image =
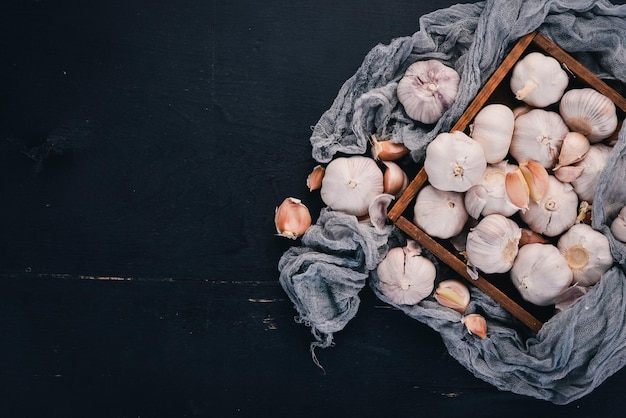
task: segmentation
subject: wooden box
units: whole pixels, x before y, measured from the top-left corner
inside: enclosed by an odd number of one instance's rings
[[[470,278],[464,258],[454,248],[448,240],[441,240],[428,235],[413,223],[413,207],[417,193],[428,181],[426,171],[422,168],[405,191],[398,199],[389,212],[388,217],[394,224],[419,243],[471,284],[479,288],[532,330],[537,332],[554,313],[554,306],[540,307],[523,300],[513,285],[508,274],[480,274],[477,279]],[[515,99],[509,85],[511,71],[517,61],[530,52],[538,51],[557,59],[570,76],[569,88],[591,87],[608,97],[615,103],[620,121],[619,130],[626,111],[626,100],[605,82],[601,80],[562,49],[540,33],[533,32],[520,39],[483,87],[451,130],[469,132],[469,126],[478,112],[486,105],[492,103],[502,103],[512,107],[523,104]]]

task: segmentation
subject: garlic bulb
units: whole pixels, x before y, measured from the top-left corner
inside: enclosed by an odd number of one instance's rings
[[[508,107],[502,104],[490,104],[481,109],[475,117],[473,124],[470,125],[470,137],[478,142],[483,148],[487,163],[496,163],[502,161],[506,156],[508,152],[513,132],[515,118],[512,110]]]
[[[427,145],[424,166],[430,183],[440,190],[448,191],[465,192],[472,186],[480,182],[482,178],[487,165],[483,149],[479,143],[460,131],[448,133],[440,133]]]
[[[626,243],[626,206],[621,208],[621,209],[616,218],[611,222],[610,226],[610,230],[614,237],[618,240],[622,242]]]
[[[275,226],[277,231],[277,235],[291,239],[295,239],[305,233],[310,226],[312,221],[310,213],[307,207],[302,203],[300,199],[288,197],[275,209]]]
[[[434,297],[437,302],[462,314],[465,312],[470,302],[470,292],[466,285],[465,285],[458,280],[452,279],[448,279],[440,282],[435,290]]]
[[[536,107],[545,107],[555,103],[561,98],[569,82],[568,74],[561,68],[560,64],[556,59],[538,52],[532,52],[527,55],[516,63],[513,69],[510,84],[511,89],[515,95],[516,99],[524,101],[528,105]]]
[[[559,107],[559,112],[567,125],[572,131],[578,132],[586,136],[591,143],[596,143],[608,137],[616,130],[618,123],[615,105],[612,100],[592,88],[571,89],[563,95]]]
[[[564,166],[567,166],[582,160],[590,148],[590,142],[584,135],[577,132],[568,132],[564,137],[558,159],[558,163],[554,168],[555,171]]]
[[[416,198],[414,209],[414,220],[415,224],[431,236],[446,239],[453,237],[461,232],[468,218],[468,215],[464,205],[463,193],[439,190],[431,185],[427,185],[420,190]]]
[[[476,219],[482,216],[497,213],[509,217],[517,212],[519,208],[511,202],[506,192],[505,185],[505,181],[507,173],[518,167],[505,161],[488,165],[485,171],[481,182],[473,186],[466,192],[464,201],[466,209],[469,215]]]
[[[608,162],[612,148],[604,144],[598,143],[591,146],[584,158],[573,165],[582,169],[582,173],[575,179],[570,182],[580,199],[592,203],[599,180],[601,174]]]
[[[386,256],[378,265],[376,270],[379,280],[379,290],[394,303],[401,305],[415,305],[425,298],[430,295],[434,287],[434,282],[436,275],[436,269],[432,261],[421,255],[421,251],[412,249],[408,247],[396,247],[389,250]]]
[[[543,306],[554,304],[558,296],[564,292],[572,283],[573,275],[565,259],[556,246],[549,244],[532,243],[521,247],[510,273],[511,280],[524,299],[536,305]]]
[[[553,237],[562,233],[574,224],[578,215],[578,197],[569,183],[563,183],[551,175],[549,178],[547,192],[539,202],[531,201],[527,210],[521,213],[521,219],[534,231],[549,237]]]
[[[562,182],[566,183],[570,183],[582,175],[584,168],[571,165],[569,166],[565,166],[559,167],[554,169],[554,174],[557,179]]]
[[[417,61],[409,66],[397,86],[397,95],[407,114],[410,118],[423,123],[430,124],[436,122],[455,101],[457,95],[460,78],[456,71],[437,60]]]
[[[534,160],[539,162],[547,169],[554,167],[557,161],[563,140],[569,130],[558,113],[541,109],[534,109],[515,118],[515,126],[510,147],[510,153],[517,161]]]
[[[356,216],[362,216],[368,213],[369,206],[375,197],[383,192],[383,173],[373,159],[365,156],[353,156],[351,157],[339,157],[333,160],[327,165],[323,179],[320,194],[322,201],[332,209]]]
[[[498,214],[486,215],[477,226],[471,229],[467,236],[466,251],[468,261],[468,265],[472,265],[485,273],[504,273],[510,270],[517,255],[519,247],[518,245],[521,237],[521,229],[513,220]]]
[[[563,234],[558,240],[557,247],[563,255],[573,273],[573,278],[574,282],[581,286],[590,286],[598,282],[603,274],[612,266],[613,262],[608,240],[601,232],[594,230],[591,226],[584,223],[580,223],[574,225]]]

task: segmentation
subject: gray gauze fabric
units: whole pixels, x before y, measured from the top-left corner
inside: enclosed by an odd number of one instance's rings
[[[589,292],[569,308],[550,319],[537,334],[532,333],[478,289],[472,288],[472,302],[467,312],[479,312],[488,319],[488,338],[483,340],[468,333],[461,322],[461,315],[436,303],[431,296],[415,306],[396,306],[379,291],[375,268],[389,248],[401,242],[399,231],[390,225],[385,231],[376,231],[371,225],[358,223],[354,217],[324,209],[315,225],[304,235],[301,246],[287,251],[279,262],[280,282],[297,309],[300,320],[310,326],[317,340],[311,346],[331,346],[333,334],[342,329],[356,313],[359,301],[358,293],[368,282],[379,298],[438,331],[451,355],[475,375],[500,389],[564,404],[584,396],[623,366],[626,359],[626,283],[623,263],[626,259],[626,247],[612,237],[608,226],[626,200],[626,188],[622,186],[626,173],[626,134],[623,128],[607,168],[602,174],[592,210],[592,226],[608,236],[616,263]],[[421,164],[426,145],[440,132],[449,130],[516,41],[524,35],[538,29],[558,44],[600,77],[626,81],[626,7],[613,5],[607,1],[571,0],[493,0],[475,4],[459,4],[421,17],[419,31],[411,36],[394,39],[389,45],[378,45],[369,52],[357,72],[344,83],[331,107],[322,116],[314,128],[311,139],[313,158],[322,163],[330,161],[336,153],[364,154],[370,134],[386,135],[408,146],[415,161]],[[461,77],[460,91],[455,103],[435,125],[422,125],[407,118],[395,95],[397,83],[407,67],[414,61],[435,58],[456,69]]]

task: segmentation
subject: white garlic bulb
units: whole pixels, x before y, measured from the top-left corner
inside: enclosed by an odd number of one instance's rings
[[[574,282],[581,286],[591,286],[597,283],[601,277],[612,265],[613,261],[608,239],[600,232],[593,229],[590,225],[583,223],[573,225],[558,240],[557,247],[563,255],[573,273],[573,278]]]
[[[440,190],[448,191],[465,192],[472,186],[480,182],[486,168],[487,164],[482,146],[463,132],[456,131],[449,133],[440,133],[427,145],[424,166],[430,183]]]
[[[486,273],[504,273],[510,270],[517,255],[521,236],[521,228],[512,220],[504,216],[497,214],[492,214],[484,217],[475,227],[471,229],[467,236],[466,249],[468,264],[473,266]]]
[[[481,182],[473,186],[466,192],[464,201],[466,209],[469,215],[476,219],[482,216],[496,213],[507,217],[511,216],[517,212],[519,208],[511,202],[506,192],[505,181],[507,173],[515,169],[516,165],[510,164],[506,161],[502,161],[496,164],[489,164],[485,171]]]
[[[455,101],[457,95],[460,78],[456,71],[437,60],[429,60],[416,62],[409,66],[397,86],[397,95],[407,114],[410,118],[423,123],[430,124],[436,122]]]
[[[521,213],[521,219],[534,231],[549,237],[553,237],[562,233],[573,225],[576,221],[578,214],[578,197],[573,188],[569,183],[563,183],[550,174],[548,181],[548,188],[545,194],[540,201],[531,201],[527,210]]]
[[[463,193],[439,190],[431,185],[426,185],[419,192],[416,198],[414,209],[414,223],[429,235],[438,238],[447,239],[461,233],[468,218],[468,215],[464,205]]]
[[[560,63],[554,58],[538,52],[531,52],[516,63],[513,69],[510,84],[511,89],[515,95],[516,99],[524,101],[528,105],[536,107],[546,107],[557,102],[562,96],[569,82],[568,74],[561,67]]]
[[[379,288],[381,292],[393,302],[399,305],[415,305],[425,298],[430,295],[433,290],[436,273],[436,269],[432,261],[422,255],[420,250],[416,250],[406,245],[406,247],[393,247],[375,269],[379,279]]]
[[[534,160],[538,162],[547,169],[554,167],[557,161],[560,150],[564,139],[569,130],[558,113],[541,109],[534,109],[515,118],[515,125],[510,147],[510,153],[517,161]]]
[[[600,175],[608,163],[612,148],[600,143],[592,145],[582,160],[574,164],[575,167],[582,168],[582,172],[578,177],[571,181],[571,183],[580,199],[592,203],[594,199],[595,192],[599,181]]]
[[[508,152],[513,132],[515,118],[512,110],[508,107],[502,104],[490,104],[481,109],[475,117],[473,122],[470,126],[470,137],[478,142],[483,148],[487,163],[496,163],[502,161],[506,156]]]
[[[373,159],[365,156],[353,156],[349,157],[339,157],[331,161],[326,167],[320,192],[321,199],[328,206],[334,210],[357,216],[367,215],[370,203],[379,195],[383,193],[383,174],[381,170]]]
[[[559,107],[559,112],[567,125],[572,131],[578,132],[586,136],[591,143],[596,143],[608,137],[616,130],[618,123],[615,105],[612,100],[592,88],[571,89],[563,95]]]
[[[563,293],[572,283],[573,275],[565,259],[556,246],[549,244],[532,243],[520,248],[516,259],[510,272],[511,280],[524,299],[538,306],[547,306],[555,303],[557,297]]]
[[[626,243],[626,206],[623,206],[614,220],[610,223],[610,230],[614,237],[619,241]]]

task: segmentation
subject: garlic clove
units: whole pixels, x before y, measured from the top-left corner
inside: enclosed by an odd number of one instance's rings
[[[529,206],[530,194],[529,187],[520,168],[518,167],[506,174],[505,183],[505,189],[511,203],[523,211],[527,210]]]
[[[313,168],[311,173],[307,176],[306,184],[310,191],[318,190],[322,185],[322,181],[325,173],[325,169],[322,165],[318,165]]]
[[[305,233],[311,224],[311,216],[307,207],[302,203],[300,199],[288,197],[275,209],[275,226],[277,231],[277,235],[291,239],[295,239]]]
[[[517,117],[527,113],[534,108],[530,106],[525,104],[516,107],[513,109],[512,109],[514,117],[517,118]]]
[[[377,160],[388,161],[394,161],[399,159],[408,154],[410,150],[403,144],[393,142],[390,140],[380,140],[373,134],[370,138],[372,157]]]
[[[559,105],[559,112],[562,116],[565,122],[572,131],[578,132],[586,136],[591,143],[596,143],[610,136],[616,129],[618,125],[618,120],[615,105],[612,100],[592,88],[571,89],[564,94]]]
[[[549,242],[547,238],[540,234],[528,228],[521,228],[521,236],[519,242],[519,247],[521,247],[528,244],[537,243],[545,244]]]
[[[559,154],[558,162],[554,169],[559,169],[560,167],[567,166],[582,160],[590,148],[590,142],[583,134],[576,132],[570,132],[565,135]]]
[[[533,160],[528,160],[520,163],[519,168],[529,188],[529,197],[535,201],[539,201],[547,191],[548,185],[549,175],[546,169],[539,163]]]
[[[386,168],[383,174],[383,192],[395,196],[399,196],[407,187],[409,183],[408,177],[404,170],[397,164],[391,161],[382,161]]]
[[[470,293],[468,288],[458,280],[452,279],[448,279],[440,282],[435,291],[434,296],[437,302],[444,306],[452,309],[462,314],[465,312],[470,302]]]
[[[554,169],[554,174],[557,179],[562,182],[566,183],[570,183],[575,180],[582,175],[584,171],[584,167],[574,166],[563,166]]]
[[[470,333],[470,334],[475,335],[484,340],[487,336],[487,324],[485,318],[479,314],[470,314],[463,317],[461,321],[465,326]]]
[[[610,230],[613,235],[618,241],[626,243],[626,206],[623,206],[620,211],[614,220],[610,223]]]
[[[393,195],[387,194],[381,194],[376,197],[370,204],[368,209],[369,219],[374,226],[378,230],[383,230],[386,224],[388,211],[387,210],[392,201],[395,199]]]

